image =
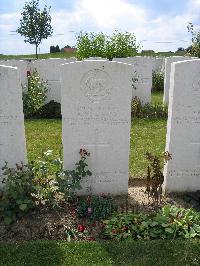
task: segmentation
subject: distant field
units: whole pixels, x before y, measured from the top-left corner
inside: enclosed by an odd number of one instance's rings
[[[39,54],[39,59],[56,58],[67,58],[74,57],[77,55],[74,53],[63,53],[59,52],[61,53],[53,53]],[[0,53],[0,60],[17,59],[36,59],[35,54],[23,55],[1,55]]]
[[[76,53],[63,53],[59,52],[61,53],[51,53],[39,54],[39,59],[54,58],[64,58],[75,57],[76,55]],[[136,55],[141,56],[157,56],[162,57],[177,56],[181,56],[185,55],[185,52],[160,52],[156,53],[139,53]],[[35,59],[35,54],[23,55],[4,55],[0,54],[0,60],[13,59]]]

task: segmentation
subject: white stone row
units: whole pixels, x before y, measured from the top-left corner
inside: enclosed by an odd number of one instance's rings
[[[64,168],[69,170],[73,168],[79,157],[78,153],[81,148],[91,153],[88,163],[93,175],[83,180],[83,187],[82,194],[99,193],[107,193],[116,194],[127,193],[129,173],[128,169],[130,140],[131,104],[132,92],[130,84],[132,79],[133,65],[119,62],[102,60],[88,60],[80,62],[67,63],[60,65],[61,98],[62,118],[62,134],[64,150]],[[169,101],[166,150],[172,155],[172,159],[166,165],[164,170],[165,180],[164,188],[167,192],[178,191],[192,191],[200,189],[200,59],[172,63],[170,80]],[[15,163],[26,162],[26,145],[24,129],[24,122],[22,96],[22,90],[20,84],[20,73],[16,67],[0,66],[0,167],[4,166],[4,161],[8,161],[8,167],[15,167]],[[0,177],[3,171],[0,170]]]
[[[5,65],[9,65],[18,67],[20,71],[21,80],[22,86],[27,85],[27,71],[32,71],[35,69],[37,70],[41,78],[45,81],[47,81],[48,92],[46,102],[47,103],[52,100],[56,102],[61,103],[61,93],[60,70],[60,65],[64,63],[70,62],[74,62],[75,58],[64,59],[57,58],[53,59],[31,60],[6,60],[0,62]],[[153,60],[149,57],[134,57],[130,58],[116,58],[112,60],[115,61],[123,62],[132,64],[133,66],[132,74],[134,82],[134,87],[133,82],[132,80],[129,85],[132,89],[132,99],[136,96],[140,99],[142,103],[149,103],[151,100],[152,76]],[[94,60],[104,60],[108,61],[107,59],[95,58],[88,58],[87,60],[93,61]]]

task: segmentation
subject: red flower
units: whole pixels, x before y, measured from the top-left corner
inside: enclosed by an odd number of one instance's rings
[[[84,232],[85,228],[86,227],[82,225],[78,225],[78,231],[80,232]]]
[[[118,232],[114,229],[112,229],[112,233],[115,234]]]
[[[121,231],[125,231],[129,229],[128,228],[127,226],[123,226],[122,228],[121,226]]]
[[[81,156],[90,156],[90,153],[85,150],[87,149],[83,149],[81,148],[79,152]]]
[[[96,222],[95,222],[91,224],[92,227],[96,227]]]
[[[31,76],[31,73],[29,69],[27,72],[27,77]]]

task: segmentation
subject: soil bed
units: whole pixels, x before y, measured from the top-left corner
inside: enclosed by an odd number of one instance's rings
[[[99,238],[102,224],[99,222],[90,222],[85,219],[80,219],[77,217],[76,206],[72,204],[68,204],[57,210],[50,210],[44,207],[31,212],[19,219],[14,223],[10,225],[6,225],[0,220],[0,241],[13,241],[18,242],[30,240],[43,239],[63,240],[67,240],[67,236],[66,232],[68,227],[72,230],[80,225],[84,225],[85,229],[84,234],[80,233],[78,240],[94,240]],[[186,208],[193,208],[200,211],[200,191],[193,193],[180,193],[182,194],[175,193],[168,195],[164,195],[162,198],[161,203],[157,204],[151,199],[148,199],[144,186],[130,186],[128,196],[119,196],[114,198],[113,201],[118,213],[131,212],[141,212],[150,213],[167,204],[174,205]]]

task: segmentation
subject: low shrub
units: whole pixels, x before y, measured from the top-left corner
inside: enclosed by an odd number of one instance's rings
[[[154,105],[147,103],[144,105],[142,105],[141,101],[136,97],[132,100],[131,107],[131,114],[132,118],[167,118],[168,116],[168,107],[161,104],[156,104]]]
[[[162,186],[164,182],[163,167],[165,165],[167,161],[171,160],[172,158],[171,154],[167,151],[166,150],[163,154],[162,158],[160,158],[157,156],[150,154],[152,153],[147,152],[145,155],[146,159],[148,160],[149,164],[147,168],[146,181],[146,191],[145,191],[148,195],[148,200],[150,196],[155,202],[156,203],[160,202],[161,204],[162,192]],[[164,165],[163,165],[162,161],[164,158]]]
[[[48,90],[47,87],[47,83],[40,79],[39,75],[37,71],[38,70],[34,70],[32,74],[30,71],[27,71],[27,75],[28,83],[23,89],[23,106],[25,118],[27,118],[32,117],[34,113],[38,111],[44,104],[45,100],[47,96],[46,95]]]
[[[163,71],[153,71],[152,80],[152,92],[163,92],[164,90],[164,75]]]
[[[154,214],[148,215],[140,213],[138,214],[131,213],[125,214],[120,214],[114,215],[111,219],[103,221],[105,226],[103,233],[105,237],[109,239],[122,240],[130,238],[135,239],[173,239],[178,238],[187,239],[191,238],[200,237],[200,213],[195,211],[191,209],[187,209],[179,208],[175,206],[166,206]]]
[[[36,188],[33,182],[34,178],[33,167],[31,164],[28,166],[21,165],[21,166],[17,165],[16,169],[12,169],[8,168],[7,163],[3,169],[6,176],[3,181],[4,185],[4,190],[1,197],[0,202],[0,216],[3,216],[5,223],[8,224],[16,220],[17,216],[20,216],[26,213],[31,209],[35,208],[36,204],[32,195],[32,193],[36,193]]]
[[[0,218],[1,216],[8,225],[28,211],[42,205],[46,205],[48,207],[59,207],[60,204],[74,196],[77,190],[81,190],[81,179],[92,174],[87,168],[88,167],[86,160],[89,155],[86,150],[82,149],[81,148],[80,153],[81,158],[76,164],[75,170],[63,170],[63,163],[60,158],[54,159],[50,150],[43,153],[41,158],[25,166],[23,165],[17,165],[16,169],[8,168],[7,163],[3,169],[5,177],[3,183],[5,184],[0,203]]]
[[[58,119],[62,118],[61,111],[61,104],[53,101],[53,100],[44,105],[35,112],[32,116],[32,118],[53,119]]]
[[[82,218],[86,218],[89,220],[94,221],[98,221],[102,219],[105,219],[111,216],[114,210],[113,202],[112,201],[112,197],[108,195],[103,195],[99,196],[88,196],[85,198],[80,198],[77,205],[77,212],[79,217]]]

